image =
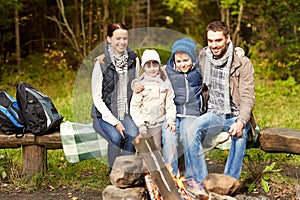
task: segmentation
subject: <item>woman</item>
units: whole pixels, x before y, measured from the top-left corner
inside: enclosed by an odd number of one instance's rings
[[[139,77],[139,60],[137,54],[128,47],[128,31],[124,24],[118,23],[113,23],[108,27],[107,34],[107,44],[104,50],[104,53],[96,58],[92,75],[92,96],[93,102],[92,111],[93,125],[95,130],[108,141],[108,162],[111,171],[116,157],[122,155],[130,155],[135,153],[135,149],[132,143],[138,133],[138,129],[130,116],[129,111],[130,100],[132,96],[131,84],[132,80]]]

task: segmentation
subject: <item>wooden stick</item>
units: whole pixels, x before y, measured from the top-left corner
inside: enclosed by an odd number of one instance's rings
[[[220,144],[221,144],[225,142],[230,138],[231,135],[228,131],[228,135],[227,138],[224,139],[224,140],[216,142],[213,146],[208,148],[204,150],[198,154],[197,153],[197,157],[199,157],[204,154],[208,152],[213,149]]]

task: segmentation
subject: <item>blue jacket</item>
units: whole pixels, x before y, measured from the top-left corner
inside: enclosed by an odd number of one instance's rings
[[[202,84],[202,76],[200,70],[199,64],[198,62],[192,67],[188,73],[184,73],[176,70],[176,68],[173,57],[167,62],[166,68],[166,72],[174,90],[175,97],[174,101],[176,106],[177,111],[177,115],[190,116],[200,116],[203,112]]]

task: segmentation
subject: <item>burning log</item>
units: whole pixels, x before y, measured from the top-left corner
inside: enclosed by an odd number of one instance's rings
[[[158,190],[164,200],[165,199],[180,200],[180,197],[177,188],[173,179],[163,160],[161,153],[158,149],[155,144],[152,136],[139,134],[135,139],[133,142],[140,155],[142,156],[146,164],[147,168],[148,169],[152,179],[156,185]]]

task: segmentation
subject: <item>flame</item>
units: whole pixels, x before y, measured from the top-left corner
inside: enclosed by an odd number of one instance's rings
[[[146,186],[149,193],[150,197],[151,200],[162,200],[161,194],[160,194],[158,189],[156,185],[152,180],[150,175],[147,173],[146,172],[145,178]]]
[[[206,197],[202,196],[203,197],[194,194],[187,190],[186,185],[185,187],[187,180],[186,182],[185,177],[181,177],[180,174],[180,172],[178,172],[178,173],[176,176],[172,175],[174,181],[178,189],[178,192],[182,200],[188,200],[203,199],[207,199]],[[146,186],[148,190],[150,197],[151,200],[163,200],[163,199],[156,185],[152,179],[149,173],[147,173],[145,177]],[[191,185],[191,187],[197,188],[198,184],[193,180],[191,180],[190,182],[189,180],[189,185]]]
[[[180,172],[178,172],[177,176],[173,177],[174,181],[178,188],[178,192],[182,199],[185,200],[193,200],[193,198],[189,196],[187,190],[186,190],[184,185],[185,179],[184,177],[180,177]]]

